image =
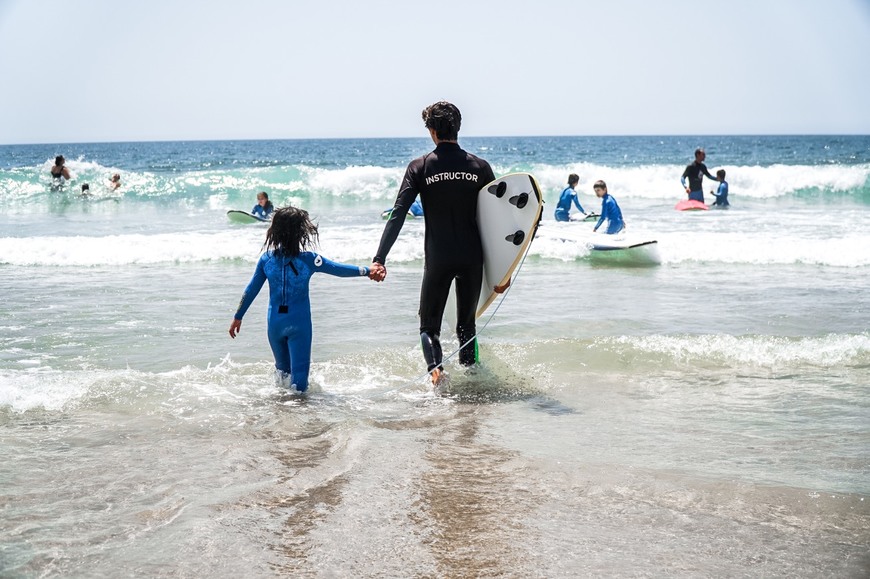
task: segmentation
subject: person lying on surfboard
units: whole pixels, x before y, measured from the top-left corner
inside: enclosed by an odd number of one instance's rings
[[[599,220],[592,230],[596,232],[606,220],[608,223],[605,234],[615,234],[625,229],[625,225],[621,211],[616,201],[607,191],[607,186],[603,180],[599,180],[594,183],[593,188],[596,195],[602,199],[602,208]]]
[[[371,276],[371,268],[333,262],[316,253],[307,250],[317,245],[319,235],[317,226],[311,222],[307,211],[294,207],[284,207],[275,211],[263,247],[265,251],[258,261],[254,274],[244,292],[229,329],[229,336],[234,339],[239,332],[243,317],[264,284],[268,279],[270,298],[267,317],[267,335],[275,360],[277,376],[282,386],[291,387],[301,393],[307,390],[311,356],[312,326],[309,286],[310,277],[320,272],[339,277]]]
[[[459,352],[460,365],[471,366],[477,361],[476,326],[475,316],[483,279],[483,250],[477,222],[477,202],[479,189],[496,178],[488,162],[460,148],[457,140],[462,118],[459,109],[449,102],[441,101],[426,107],[422,113],[424,124],[436,146],[433,151],[414,160],[408,165],[390,218],[387,222],[371,267],[374,281],[382,281],[386,276],[386,259],[402,228],[408,211],[418,194],[425,209],[424,258],[425,265],[419,303],[420,333],[423,353],[433,384],[438,385],[443,374],[440,330],[451,283],[456,279],[457,334],[460,344],[466,344]]]
[[[275,209],[266,192],[261,192],[257,194],[257,203],[251,211],[252,215],[259,217],[263,219],[268,219]]]

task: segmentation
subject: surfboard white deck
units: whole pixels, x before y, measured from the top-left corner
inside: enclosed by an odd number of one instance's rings
[[[587,245],[590,249],[590,259],[597,263],[610,263],[614,265],[657,265],[661,263],[657,240],[652,239],[621,235],[594,234]]]
[[[499,178],[486,185],[479,191],[477,220],[483,248],[484,264],[482,287],[475,318],[479,318],[500,294],[495,288],[507,288],[512,276],[536,233],[543,209],[543,200],[538,183],[530,173],[512,173]],[[445,317],[452,330],[455,330],[456,318],[455,284],[452,284],[445,312]]]
[[[497,292],[496,288],[506,289],[511,280],[511,276],[524,255],[536,232],[543,208],[543,198],[535,178],[530,173],[515,173],[501,177],[483,187],[479,193],[477,218],[484,253],[484,274],[481,294],[476,317],[480,317],[501,292]]]
[[[239,210],[227,210],[227,216],[230,221],[234,223],[246,224],[255,223],[268,222],[268,219],[265,219],[248,212]]]

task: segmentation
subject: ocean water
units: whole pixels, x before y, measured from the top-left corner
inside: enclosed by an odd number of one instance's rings
[[[322,254],[342,262],[369,263],[408,160],[432,148],[426,139],[133,143],[0,146],[0,577],[216,576],[819,577],[867,577],[870,564],[870,136],[721,137],[462,138],[461,145],[490,161],[497,175],[524,170],[535,174],[548,201],[539,234],[496,315],[481,318],[481,367],[470,374],[449,363],[449,396],[435,396],[423,380],[416,314],[422,263],[423,222],[408,220],[390,256],[386,283],[316,276],[312,282],[314,341],[311,395],[289,397],[275,385],[265,330],[266,291],[253,304],[235,341],[226,332],[263,245],[265,226],[229,224],[226,210],[252,208],[257,190],[267,190],[275,203],[304,206],[320,224]],[[600,209],[590,184],[603,178],[622,208],[630,234],[658,240],[661,265],[642,267],[593,259],[585,243],[592,223],[555,223],[554,203],[570,172],[580,174],[580,201],[588,211]],[[727,170],[731,209],[684,213],[672,209],[684,196],[678,178],[698,145],[706,148],[708,168]],[[56,154],[64,154],[74,177],[63,192],[51,192],[48,171]],[[117,193],[104,186],[115,171],[124,185]],[[89,183],[92,197],[79,197],[81,183]],[[446,351],[457,347],[445,326]]]

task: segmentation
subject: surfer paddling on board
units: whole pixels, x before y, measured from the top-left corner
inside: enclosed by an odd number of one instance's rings
[[[309,250],[318,243],[318,228],[310,219],[307,211],[294,207],[284,207],[275,211],[263,246],[265,251],[258,261],[254,274],[244,292],[229,329],[229,336],[234,339],[240,331],[242,318],[268,279],[270,298],[267,316],[267,335],[275,360],[277,376],[282,386],[292,387],[299,392],[307,391],[311,356],[312,326],[309,286],[310,278],[320,272],[339,277],[371,276],[371,268],[333,262]]]
[[[597,231],[605,221],[609,222],[605,234],[615,234],[620,232],[625,229],[625,225],[621,211],[616,201],[607,191],[607,186],[603,180],[599,180],[594,183],[593,188],[596,195],[602,199],[602,208],[600,217],[593,229],[593,233]]]
[[[707,176],[711,180],[717,180],[714,176],[710,174],[704,162],[706,154],[703,148],[697,148],[694,153],[695,158],[694,162],[688,165],[681,177],[681,183],[688,195],[688,199],[704,203],[704,197],[702,185],[703,176]]]
[[[274,207],[267,193],[263,191],[258,193],[256,197],[258,203],[251,209],[251,214],[262,219],[268,219],[274,211]]]
[[[451,284],[455,279],[457,318],[456,331],[460,344],[466,344],[459,352],[460,365],[470,366],[476,362],[476,330],[475,315],[480,295],[483,276],[483,252],[477,220],[478,191],[496,178],[488,162],[463,150],[458,144],[461,116],[459,109],[449,102],[441,101],[426,107],[422,113],[423,122],[436,146],[433,151],[414,160],[407,167],[391,216],[386,225],[372,265],[372,280],[381,281],[386,277],[386,258],[403,225],[408,211],[418,193],[425,211],[424,270],[419,305],[420,333],[423,352],[433,384],[437,385],[443,376],[440,330]]]

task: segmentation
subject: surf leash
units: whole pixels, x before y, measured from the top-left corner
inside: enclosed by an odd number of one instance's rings
[[[532,243],[530,241],[516,270],[511,280],[508,281],[507,287],[492,312],[483,325],[477,331],[474,335],[443,359],[440,365],[432,370],[428,371],[417,379],[415,383],[423,382],[431,378],[432,373],[441,367],[443,373],[443,364],[447,362],[461,351],[466,346],[470,344],[481,335],[495,315],[506,298],[514,284],[514,282],[521,271],[526,258],[531,248]],[[535,230],[535,235],[537,232],[537,224]],[[533,233],[532,241],[535,239]]]

